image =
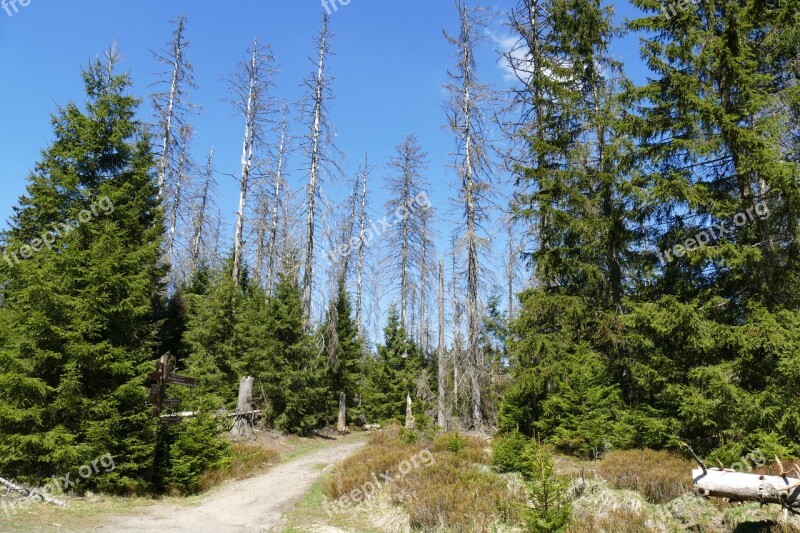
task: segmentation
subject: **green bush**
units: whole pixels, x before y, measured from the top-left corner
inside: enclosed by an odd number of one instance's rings
[[[528,440],[523,434],[516,432],[512,432],[497,437],[494,442],[493,446],[492,465],[495,470],[500,473],[513,472],[526,472],[529,468],[524,456]]]

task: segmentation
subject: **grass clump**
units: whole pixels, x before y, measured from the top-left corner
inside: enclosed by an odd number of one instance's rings
[[[671,452],[646,449],[645,450],[611,451],[604,456],[598,467],[598,472],[614,488],[631,490],[641,493],[651,503],[666,503],[692,490],[692,480],[689,474],[695,464]]]
[[[567,533],[639,533],[651,531],[652,527],[648,524],[645,516],[640,512],[630,509],[611,509],[597,514],[584,516],[581,520],[573,520],[564,531]]]

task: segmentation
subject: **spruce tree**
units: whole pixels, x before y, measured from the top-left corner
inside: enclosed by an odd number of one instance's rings
[[[364,398],[365,409],[368,419],[381,421],[392,420],[403,421],[406,410],[407,394],[415,399],[417,390],[416,380],[418,379],[422,365],[422,356],[418,347],[408,336],[401,324],[398,309],[391,307],[384,330],[384,343],[378,346],[376,358],[370,360],[368,364],[368,378]]]
[[[144,377],[154,359],[154,336],[163,269],[159,267],[163,222],[153,175],[154,161],[143,126],[135,118],[140,101],[129,95],[131,79],[115,72],[116,55],[112,49],[105,63],[95,61],[82,73],[88,100],[84,109],[73,103],[60,107],[53,117],[54,140],[42,153],[4,239],[2,271],[4,302],[0,312],[0,366],[2,373],[0,392],[0,472],[22,479],[37,478],[69,472],[105,454],[112,454],[117,465],[113,472],[88,479],[84,486],[120,491],[141,490],[152,462],[155,425],[147,410]]]
[[[322,326],[321,331],[325,332],[324,339],[326,352],[328,359],[328,375],[331,420],[335,420],[335,413],[338,413],[339,395],[345,392],[349,418],[354,413],[350,410],[358,405],[357,401],[361,394],[362,368],[361,362],[363,346],[352,313],[352,309],[349,296],[344,285],[340,283],[337,297],[332,304],[328,312],[326,322]]]

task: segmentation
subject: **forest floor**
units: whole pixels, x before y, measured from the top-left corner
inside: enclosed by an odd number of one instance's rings
[[[167,497],[156,499],[100,497],[91,497],[70,501],[67,510],[42,504],[30,508],[9,520],[0,516],[0,532],[70,532],[147,533],[184,531],[194,533],[233,533],[266,532],[278,525],[283,514],[288,511],[310,491],[317,481],[337,464],[363,447],[366,442],[362,434],[354,434],[343,438],[333,439],[324,438],[306,439],[283,446],[281,460],[267,471],[249,478],[227,482],[202,495],[185,498]]]

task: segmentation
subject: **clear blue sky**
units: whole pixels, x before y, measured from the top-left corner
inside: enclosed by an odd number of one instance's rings
[[[231,2],[204,0],[32,0],[11,17],[0,10],[0,159],[2,163],[0,221],[7,221],[26,183],[27,175],[52,137],[49,117],[59,103],[85,100],[79,70],[116,40],[123,57],[122,67],[133,75],[136,95],[146,98],[142,117],[150,119],[149,93],[160,67],[153,58],[150,50],[162,50],[174,28],[170,22],[183,12],[188,18],[189,55],[199,89],[191,98],[204,109],[194,121],[197,131],[194,146],[198,161],[212,144],[215,148],[222,213],[231,218],[236,208],[236,184],[223,173],[238,173],[243,124],[226,101],[226,77],[234,70],[254,36],[271,45],[281,70],[276,79],[278,96],[294,104],[303,92],[301,82],[315,66],[307,59],[315,54],[313,38],[318,34],[322,9],[318,0],[239,0]],[[353,0],[332,14],[333,51],[328,70],[334,77],[330,119],[338,135],[337,145],[346,155],[344,168],[351,177],[365,151],[376,165],[375,181],[386,174],[383,166],[405,133],[417,133],[430,158],[431,199],[439,211],[439,234],[448,236],[455,216],[448,200],[454,195],[454,176],[448,166],[455,141],[444,128],[443,89],[453,52],[442,36],[442,28],[457,31],[455,11],[451,0]],[[504,87],[503,73],[497,63],[496,44],[488,38],[478,58],[482,81]],[[614,45],[614,54],[625,61],[627,73],[636,81],[643,80],[636,36],[629,36]],[[299,153],[290,163],[292,185],[298,190],[305,182]],[[385,198],[375,182],[371,198],[373,213],[383,215]],[[615,5],[619,20],[638,15],[625,1]],[[484,4],[503,12],[517,0],[499,0]],[[489,29],[496,36],[504,35],[500,19]],[[293,134],[300,135],[305,130],[295,122]]]

